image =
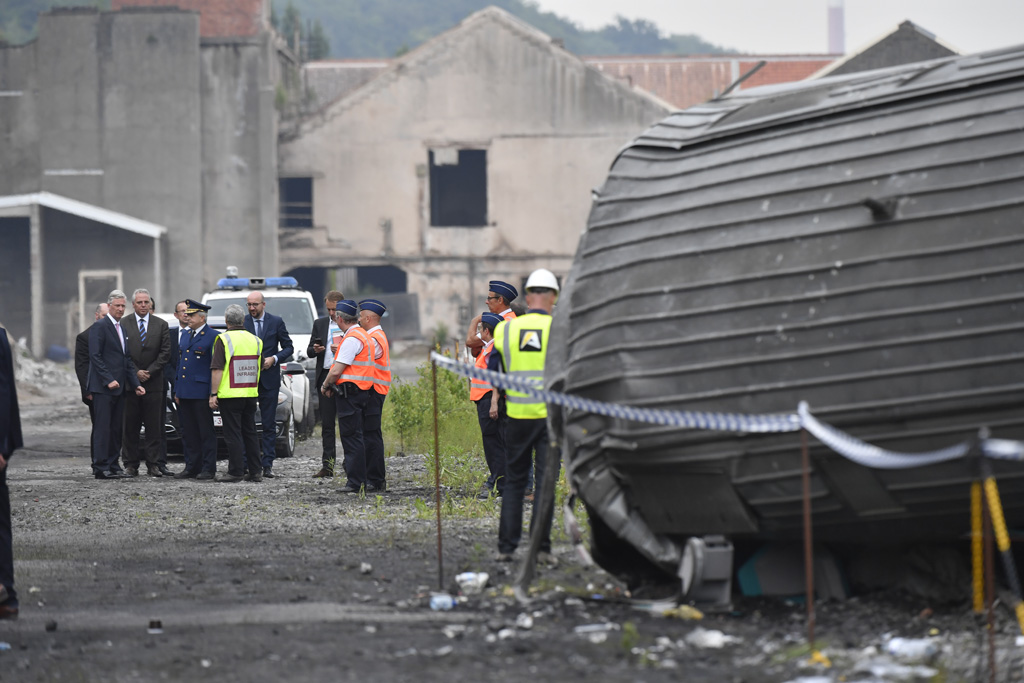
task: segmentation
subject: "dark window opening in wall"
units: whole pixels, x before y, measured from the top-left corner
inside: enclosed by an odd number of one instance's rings
[[[447,148],[429,151],[431,226],[456,226],[479,227],[487,225],[487,199],[486,150],[479,150]]]
[[[312,178],[306,177],[285,177],[279,179],[279,200],[280,204],[279,221],[279,228],[313,228],[313,211]]]
[[[397,293],[406,292],[407,286],[407,274],[402,270],[392,266],[364,266],[357,268],[357,274],[359,294],[372,297],[375,293]]]

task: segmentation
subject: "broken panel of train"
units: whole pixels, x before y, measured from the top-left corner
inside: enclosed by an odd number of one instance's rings
[[[561,391],[613,402],[653,408],[751,413],[794,413],[802,399],[816,416],[871,443],[902,452],[927,451],[972,439],[984,425],[997,437],[1024,439],[1024,47],[841,77],[756,89],[673,114],[623,149],[600,188],[555,316],[548,362],[548,385]],[[802,529],[800,434],[754,435],[676,429],[557,409],[551,420],[571,477],[592,517],[595,555],[608,570],[625,577],[652,569],[674,576],[690,535],[723,534],[734,539],[798,539]],[[812,440],[812,500],[816,540],[898,542],[959,537],[969,530],[969,486],[977,465],[967,460],[908,470],[871,470],[856,465]],[[1024,523],[1024,466],[1002,462],[995,465],[1009,523]]]

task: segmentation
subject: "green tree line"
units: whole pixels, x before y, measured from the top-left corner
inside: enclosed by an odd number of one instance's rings
[[[292,48],[304,59],[339,58],[384,58],[399,55],[451,28],[471,14],[491,5],[498,6],[553,37],[562,40],[569,51],[579,55],[666,54],[712,54],[730,51],[704,41],[696,35],[664,34],[652,21],[617,18],[615,22],[597,30],[585,30],[566,18],[542,10],[531,0],[272,0],[271,17],[277,29]],[[110,0],[0,0],[0,40],[19,45],[34,38],[39,13],[61,6],[91,6],[109,9]]]

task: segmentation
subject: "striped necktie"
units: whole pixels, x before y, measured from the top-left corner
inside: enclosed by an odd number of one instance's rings
[[[146,341],[146,333],[145,320],[142,318],[139,319],[140,337],[141,345],[145,346],[144,345]]]

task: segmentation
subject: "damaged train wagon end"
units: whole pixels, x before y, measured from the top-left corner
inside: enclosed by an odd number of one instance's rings
[[[804,400],[815,417],[873,445],[904,453],[927,452],[971,440],[986,426],[994,437],[1024,440],[1024,47],[748,91],[671,115],[622,149],[599,190],[555,314],[545,382],[553,390],[641,408],[768,415],[793,414]],[[677,575],[689,537],[719,534],[738,541],[800,539],[802,531],[801,433],[752,434],[658,426],[576,410],[551,407],[552,436],[562,447],[567,471],[592,520],[594,559],[622,579]],[[970,483],[978,474],[978,460],[965,457],[925,467],[878,469],[861,466],[811,438],[811,493],[815,541],[898,543],[961,538],[970,531]],[[998,460],[994,465],[1009,525],[1024,525],[1024,463]]]

